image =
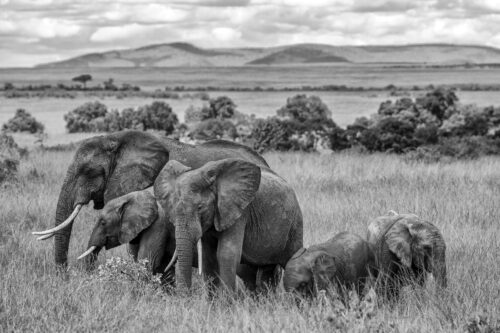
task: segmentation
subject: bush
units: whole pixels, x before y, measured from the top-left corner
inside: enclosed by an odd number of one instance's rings
[[[225,138],[234,140],[238,135],[235,125],[231,122],[227,120],[215,119],[206,119],[208,120],[201,121],[189,135],[192,138],[198,140],[209,140]]]
[[[96,132],[97,128],[95,122],[96,118],[104,118],[107,113],[107,107],[102,103],[98,101],[93,102],[88,102],[80,106],[63,116],[66,123],[66,127],[69,133],[86,132]]]
[[[27,112],[23,109],[17,109],[14,118],[9,119],[7,123],[3,125],[3,130],[11,132],[20,132],[39,133],[43,133],[44,129],[44,125],[35,119],[31,114]]]
[[[209,100],[209,105],[202,108],[201,112],[202,120],[211,119],[225,119],[232,118],[235,112],[236,108],[235,104],[229,97],[225,96],[220,96]]]
[[[24,152],[20,149],[11,136],[4,133],[0,133],[0,183],[9,180],[13,179],[16,175],[18,170],[19,161]]]
[[[272,117],[267,119],[258,119],[255,123],[251,135],[253,142],[253,148],[260,153],[270,150],[286,151],[292,149],[293,145],[290,139],[292,132],[287,123],[275,117]]]
[[[151,104],[140,108],[141,117],[144,128],[144,130],[151,129],[161,130],[165,130],[167,135],[171,134],[174,130],[176,125],[178,124],[178,120],[177,115],[173,112],[171,108],[167,103],[160,101],[156,101]]]
[[[316,96],[308,96],[303,93],[287,99],[286,105],[277,110],[277,116],[285,117],[298,122],[309,122],[313,123],[324,120],[330,119],[331,115],[331,112],[326,105],[322,102],[320,98]]]

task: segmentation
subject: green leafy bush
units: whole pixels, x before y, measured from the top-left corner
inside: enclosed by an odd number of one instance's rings
[[[164,130],[167,135],[172,133],[178,123],[178,119],[176,114],[172,110],[170,106],[166,103],[162,101],[156,101],[151,104],[144,106],[139,109],[142,120],[144,130],[151,129]]]
[[[43,133],[44,129],[44,125],[38,121],[29,113],[23,109],[17,109],[14,118],[9,119],[7,123],[3,125],[3,130],[11,132],[20,132],[39,133]]]

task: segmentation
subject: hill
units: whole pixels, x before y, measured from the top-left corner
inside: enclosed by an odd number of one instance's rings
[[[390,64],[401,64],[454,65],[500,63],[500,49],[491,47],[468,45],[436,44],[423,44],[392,46],[335,46],[319,44],[301,44],[264,48],[224,48],[204,49],[188,43],[172,43],[151,45],[134,49],[120,50],[88,54],[62,61],[38,65],[43,68],[62,68],[75,67],[86,68],[109,67],[194,67],[264,65],[290,65],[321,64],[325,65]]]

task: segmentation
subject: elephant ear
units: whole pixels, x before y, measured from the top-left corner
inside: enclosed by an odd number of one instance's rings
[[[412,236],[411,236],[407,225],[398,221],[388,230],[385,237],[386,243],[390,251],[396,255],[403,265],[407,267],[411,267],[412,263]]]
[[[154,223],[158,217],[158,210],[155,198],[149,191],[145,190],[130,193],[125,196],[126,198],[123,203],[118,212],[121,216],[121,225],[118,239],[121,244],[128,243],[138,236],[142,231]]]
[[[338,264],[337,259],[332,256],[325,253],[322,253],[315,259],[313,265],[312,269],[316,283],[320,289],[326,288],[328,283],[332,281],[338,272]]]
[[[215,230],[222,231],[230,227],[237,219],[241,217],[247,206],[253,201],[260,186],[261,172],[260,168],[254,164],[240,159],[235,159],[231,158],[207,163],[202,167],[196,170],[197,177],[194,178],[197,185],[204,187],[210,187],[216,195],[217,209],[215,220]]]
[[[176,179],[182,174],[192,169],[177,161],[171,160],[166,164],[160,172],[154,183],[154,195],[160,202],[166,200],[168,196],[172,189]]]
[[[108,178],[107,184],[107,188],[104,194],[104,198],[105,202],[133,191],[141,190],[152,185],[156,177],[169,158],[169,152],[159,138],[151,134],[131,131],[117,133],[112,137],[109,146],[108,152],[114,156],[115,164]]]

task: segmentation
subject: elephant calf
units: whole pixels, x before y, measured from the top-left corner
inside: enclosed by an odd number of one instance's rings
[[[443,288],[447,287],[447,279],[445,257],[446,246],[442,235],[436,226],[419,218],[412,214],[394,214],[390,216],[380,216],[369,224],[367,239],[375,255],[381,289],[387,298],[391,299],[398,298],[401,287],[413,283],[424,285],[427,277],[427,272],[432,273],[439,287]]]
[[[290,291],[294,290],[304,295],[311,295],[316,294],[318,290],[327,289],[330,284],[342,290],[346,288],[354,288],[359,294],[363,289],[365,284],[371,273],[371,267],[374,267],[375,261],[374,256],[367,242],[359,236],[348,232],[342,232],[323,243],[311,246],[307,249],[303,248],[296,252],[293,257],[289,260],[286,266],[283,279],[285,290]]]
[[[135,260],[147,259],[153,273],[163,273],[167,265],[173,256],[175,249],[175,232],[174,225],[167,220],[163,209],[158,205],[151,188],[145,190],[132,192],[109,201],[100,213],[90,238],[87,251],[78,258],[80,259],[91,253],[95,254],[103,247],[110,249],[128,243],[130,252]],[[193,267],[198,263],[193,262]]]

